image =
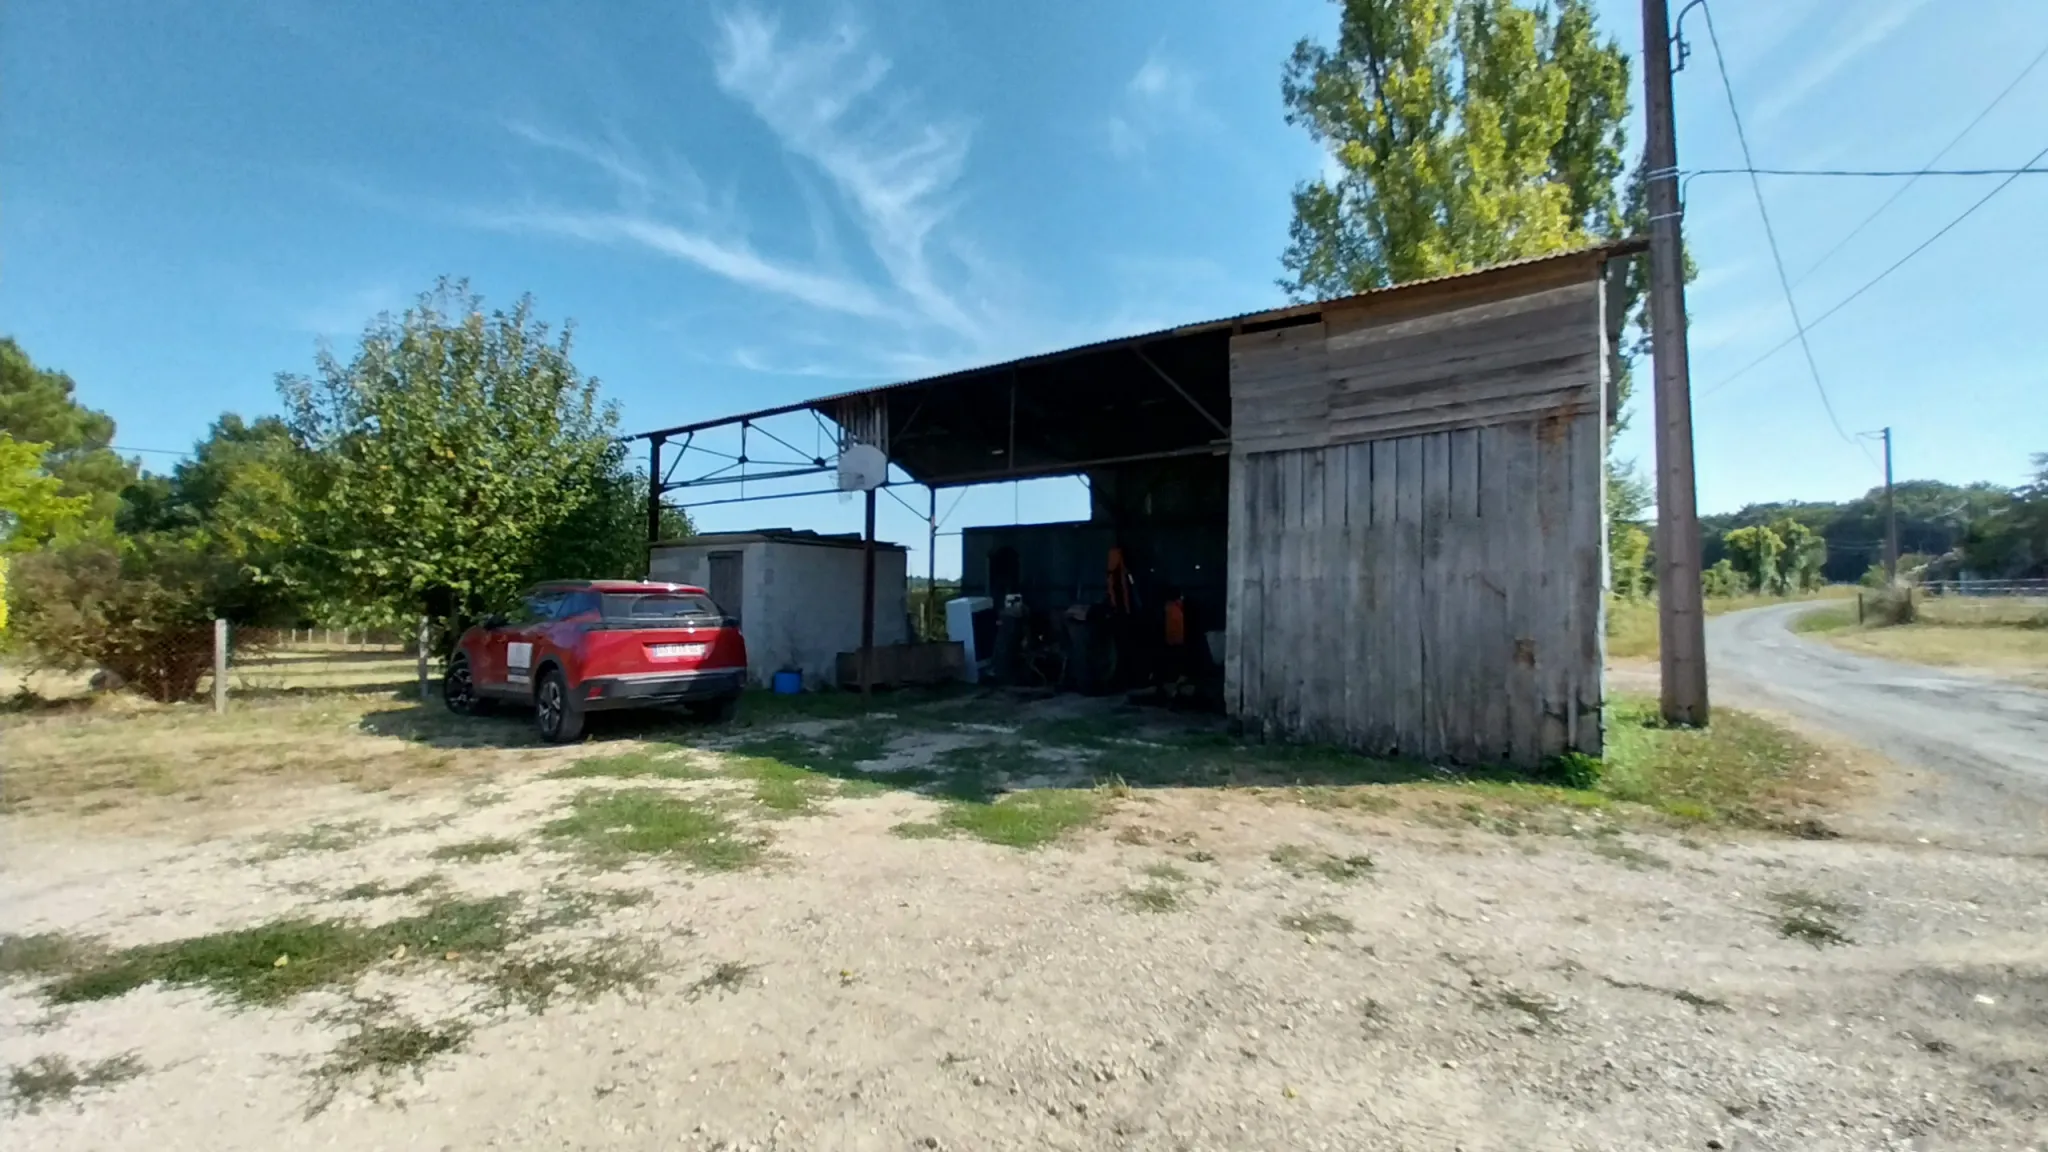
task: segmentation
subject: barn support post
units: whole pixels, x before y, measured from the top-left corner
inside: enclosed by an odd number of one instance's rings
[[[661,470],[661,450],[666,438],[658,436],[649,436],[649,451],[647,515],[647,541],[651,547],[660,540],[662,479]]]
[[[927,586],[924,609],[927,633],[938,631],[943,639],[944,616],[942,608],[935,610],[936,600],[935,574],[936,566],[936,541],[938,525],[936,510],[937,489],[932,487],[928,489],[928,537],[927,560]]]
[[[876,490],[870,486],[865,493],[865,524],[863,540],[863,593],[861,626],[860,671],[861,691],[864,697],[872,697],[874,628],[875,624],[874,601],[876,589],[875,556],[876,516]]]

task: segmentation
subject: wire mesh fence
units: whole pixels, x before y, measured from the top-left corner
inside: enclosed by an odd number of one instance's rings
[[[325,628],[266,629],[229,627],[227,635],[227,696],[270,695],[417,690],[422,679],[419,637],[394,630],[335,629]],[[431,658],[425,673],[431,679],[435,671]]]

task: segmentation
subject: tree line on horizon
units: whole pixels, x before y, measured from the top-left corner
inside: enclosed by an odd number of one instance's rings
[[[494,311],[462,281],[444,279],[401,314],[373,319],[347,359],[322,349],[310,374],[282,373],[277,378],[281,415],[222,414],[187,457],[167,473],[148,472],[114,448],[115,421],[79,403],[71,377],[37,365],[12,338],[0,338],[0,551],[7,562],[0,642],[61,668],[104,667],[133,682],[197,683],[189,671],[170,677],[149,662],[184,659],[176,638],[219,618],[247,627],[402,627],[427,614],[447,626],[503,607],[535,580],[561,576],[638,576],[646,572],[645,479],[628,467],[615,408],[573,364],[570,330],[538,321],[530,297]],[[675,513],[669,533],[687,534],[688,523]]]

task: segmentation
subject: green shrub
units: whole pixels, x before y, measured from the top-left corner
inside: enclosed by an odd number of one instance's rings
[[[1863,595],[1865,626],[1882,627],[1910,624],[1916,620],[1918,608],[1913,589],[1906,584],[1878,589]]]
[[[43,665],[74,672],[98,668],[153,699],[168,703],[192,698],[212,663],[212,607],[235,578],[233,567],[210,556],[199,542],[150,536],[142,539],[91,540],[55,546],[15,558],[10,575],[10,639]]]
[[[1574,751],[1552,758],[1546,766],[1545,776],[1553,782],[1568,788],[1580,790],[1592,790],[1598,786],[1603,776],[1604,766],[1602,759]]]

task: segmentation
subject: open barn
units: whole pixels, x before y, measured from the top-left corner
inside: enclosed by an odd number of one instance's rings
[[[961,534],[961,592],[1012,608],[1014,626],[1002,642],[1010,679],[1099,692],[1165,682],[1201,685],[1198,695],[1259,734],[1423,759],[1530,766],[1565,752],[1602,752],[1605,447],[1612,416],[1620,275],[1640,245],[1622,241],[1334,299],[1215,320],[645,434],[650,472],[649,533],[659,537],[662,504],[747,474],[759,481],[834,472],[839,454],[863,444],[886,455],[890,486],[941,489],[1046,476],[1086,476],[1090,494],[1086,521],[973,528]],[[774,418],[805,413],[834,430],[829,453],[775,440],[793,456],[767,472],[746,450],[709,476],[676,480],[674,471],[702,433],[734,427],[762,438]]]

